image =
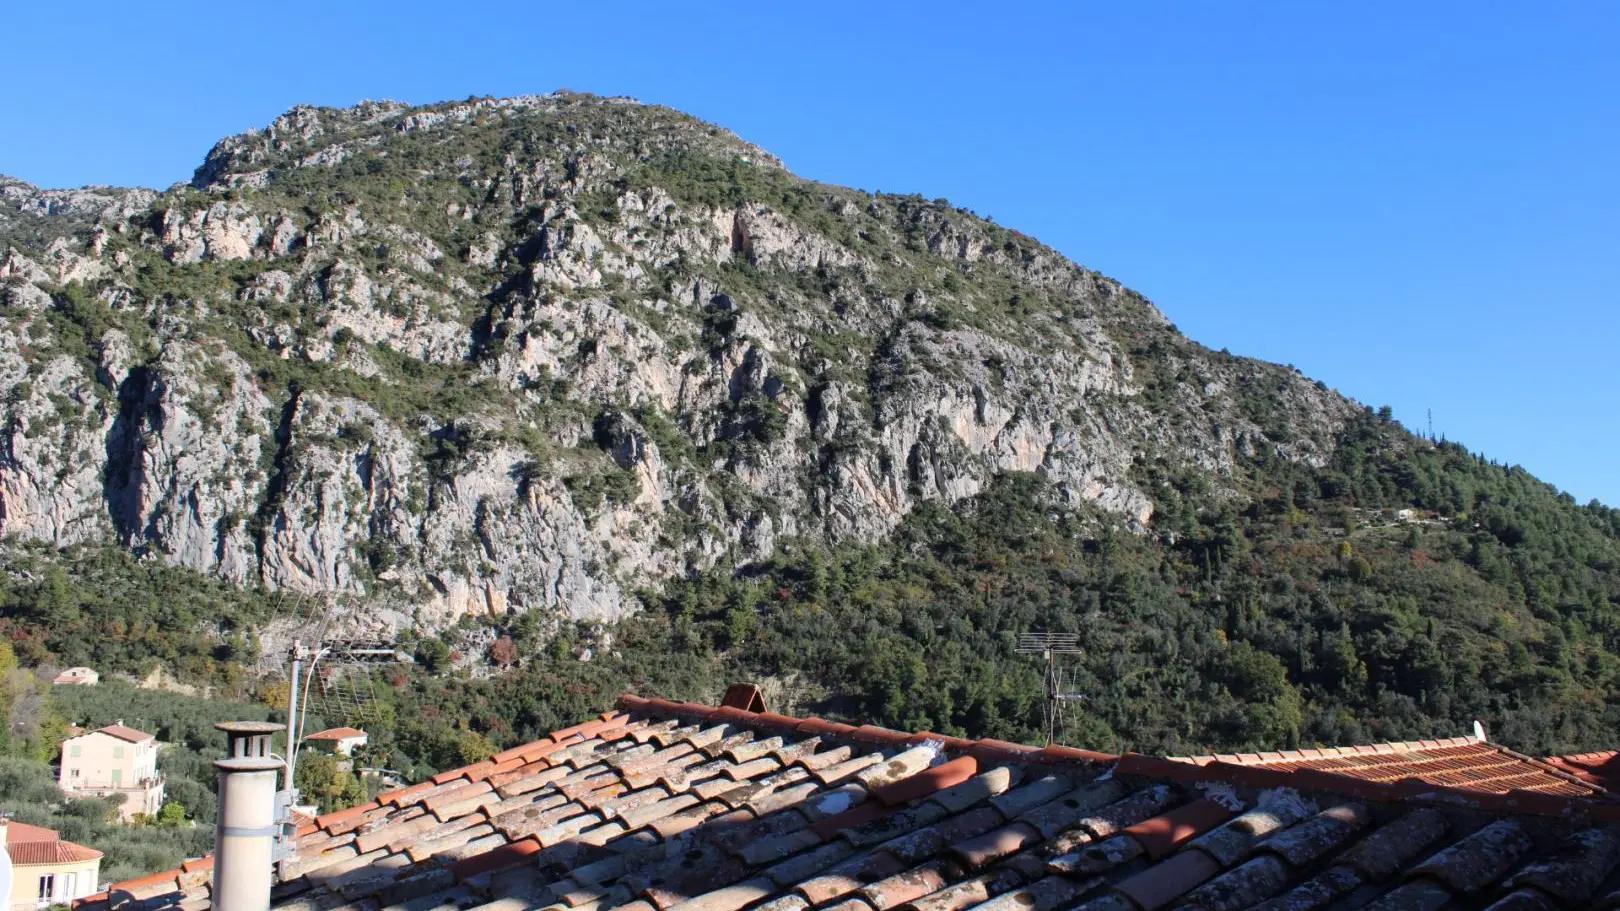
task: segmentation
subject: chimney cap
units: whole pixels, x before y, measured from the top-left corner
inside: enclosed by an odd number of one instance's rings
[[[217,722],[215,728],[226,733],[237,734],[264,734],[280,732],[285,730],[286,725],[274,722],[244,721]]]
[[[247,772],[277,770],[284,768],[286,763],[281,759],[266,756],[264,757],[237,757],[221,759],[214,762],[215,767],[224,772]]]

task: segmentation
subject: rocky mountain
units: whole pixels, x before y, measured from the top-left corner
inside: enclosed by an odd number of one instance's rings
[[[1311,468],[1328,464],[1345,424],[1365,409],[1288,368],[1210,351],[1184,338],[1147,299],[1027,237],[937,200],[859,192],[796,178],[772,155],[711,124],[626,99],[563,94],[423,106],[371,102],[348,110],[297,107],[265,128],[220,141],[188,184],[166,190],[47,191],[0,181],[0,536],[59,545],[113,541],[142,555],[253,587],[346,594],[432,626],[469,614],[540,611],[555,617],[614,619],[634,609],[636,591],[721,565],[744,566],[798,542],[878,542],[923,502],[962,502],[1008,472],[1040,473],[1071,504],[1092,504],[1134,530],[1151,530],[1165,477],[1193,473],[1221,498],[1248,500],[1247,462],[1258,456]]]

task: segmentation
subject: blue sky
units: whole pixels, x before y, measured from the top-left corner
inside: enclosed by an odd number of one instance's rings
[[[199,4],[19,4],[7,12],[7,54],[0,58],[0,171],[50,187],[100,183],[164,186],[187,178],[216,138],[263,124],[296,103],[347,105],[369,97],[417,102],[574,89],[668,104],[724,125],[780,155],[802,176],[864,188],[944,197],[1027,233],[1147,294],[1190,336],[1213,347],[1287,363],[1422,430],[1431,407],[1436,430],[1500,461],[1519,463],[1578,497],[1620,506],[1620,52],[1620,5],[1460,3],[768,4],[430,4],[390,3]]]

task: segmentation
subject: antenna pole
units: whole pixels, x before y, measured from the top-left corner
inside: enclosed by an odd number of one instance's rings
[[[286,791],[295,791],[294,778],[298,736],[297,724],[299,701],[299,681],[304,648],[301,641],[295,640],[291,649],[287,717]]]
[[[1046,741],[1047,745],[1052,745],[1056,740],[1058,733],[1058,715],[1059,705],[1057,701],[1059,693],[1058,682],[1056,676],[1056,663],[1053,650],[1049,647],[1044,650],[1047,666],[1046,680],[1047,688],[1047,726]]]
[[[1046,702],[1045,713],[1047,745],[1052,745],[1062,738],[1064,727],[1064,709],[1066,701],[1084,698],[1079,695],[1066,692],[1057,656],[1061,654],[1078,654],[1083,651],[1079,646],[1078,635],[1071,633],[1044,633],[1032,632],[1021,635],[1017,649],[1018,653],[1042,655],[1046,662],[1045,678],[1046,690]]]

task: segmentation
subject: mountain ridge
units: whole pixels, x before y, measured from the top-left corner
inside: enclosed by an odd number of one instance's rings
[[[335,365],[344,382],[387,374],[370,345],[446,372],[472,365],[468,386],[539,384],[538,374],[567,375],[591,410],[528,449],[578,449],[568,437],[608,438],[608,458],[582,468],[574,492],[552,486],[544,496],[571,516],[555,521],[531,509],[515,539],[546,540],[548,549],[575,555],[523,580],[514,555],[495,555],[509,573],[416,571],[409,583],[455,615],[473,606],[500,611],[514,594],[584,616],[619,616],[629,587],[706,567],[734,546],[759,558],[780,535],[877,536],[909,509],[908,485],[953,500],[972,493],[990,474],[962,466],[983,455],[999,467],[1066,473],[1071,494],[1146,522],[1150,499],[1127,480],[1129,457],[1116,447],[1105,459],[1056,418],[1086,395],[1118,396],[1135,392],[1134,365],[1110,330],[1126,318],[1141,336],[1173,331],[1149,302],[1025,237],[936,204],[827,187],[792,178],[775,158],[711,124],[628,100],[555,95],[422,106],[370,102],[350,109],[294,108],[267,127],[221,140],[190,183],[154,198],[145,218],[123,216],[76,248],[62,238],[34,260],[15,252],[5,269],[12,308],[41,313],[49,284],[95,286],[111,313],[129,313],[136,303],[180,321],[178,300],[239,310],[249,338],[287,360]],[[185,373],[201,359],[231,386],[229,423],[258,425],[245,437],[214,433],[218,454],[250,477],[263,461],[247,449],[295,432],[342,439],[342,427],[383,417],[364,397],[333,397],[307,380],[292,398],[231,345],[212,358],[178,340],[148,341],[149,368],[136,368],[138,340],[115,328],[95,342],[95,370],[118,383],[119,412],[100,415],[103,442],[110,482],[69,507],[18,481],[51,473],[9,466],[1,531],[71,544],[111,527],[125,545],[248,585],[360,592],[376,586],[351,550],[367,540],[422,554],[433,534],[381,529],[421,523],[399,504],[322,522],[327,498],[308,489],[308,526],[279,505],[273,452],[255,492],[173,473],[154,485],[129,473],[163,409],[204,390]],[[717,442],[750,446],[681,513],[743,532],[700,534],[689,560],[640,549],[624,574],[582,571],[613,538],[580,504],[627,494],[631,472],[653,513],[663,456],[633,416],[618,415],[624,433],[596,426],[620,404],[672,413],[699,451]],[[883,458],[834,460],[851,482],[820,486],[790,480],[793,453],[765,438],[782,430],[824,453],[842,443],[815,435],[867,407]],[[402,486],[422,477],[429,506],[445,491],[429,470],[464,449],[457,437],[546,429],[470,419],[429,427],[433,450],[413,461],[410,433],[384,434]],[[516,498],[519,448],[504,447],[505,466],[470,479],[443,538],[476,537],[484,497]],[[1314,432],[1280,444],[1320,461],[1333,423],[1354,407],[1297,379],[1288,394],[1314,400]],[[309,457],[353,497],[373,493],[352,457],[330,450]],[[742,478],[741,497],[794,498],[785,523],[762,505],[729,510],[716,489]],[[1040,418],[988,393],[1017,372],[1016,384],[1043,389]],[[73,370],[58,359],[24,411],[34,421]],[[1055,346],[1028,357],[1050,325],[1087,347],[1081,357]],[[554,318],[566,325],[542,346],[509,335]],[[832,377],[850,345],[868,361],[864,376]],[[593,334],[607,347],[635,345],[654,358],[595,357]],[[202,433],[157,447],[175,461],[210,437]],[[242,273],[206,290],[182,282],[232,270]],[[678,351],[665,344],[655,322],[686,330]],[[686,368],[711,373],[706,391],[684,378]],[[162,381],[124,389],[134,369]],[[803,396],[796,405],[776,401],[789,383]],[[916,386],[950,405],[921,407]],[[624,513],[607,524],[651,528]],[[1206,387],[1221,380],[1199,354]],[[974,270],[1006,287],[975,287]],[[733,411],[722,421],[705,420],[704,408]],[[1028,316],[995,313],[1010,301]],[[242,532],[224,529],[234,511]],[[844,325],[822,334],[828,316]]]

